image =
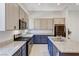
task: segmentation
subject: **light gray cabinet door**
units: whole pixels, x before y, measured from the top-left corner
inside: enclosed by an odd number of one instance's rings
[[[5,28],[6,30],[10,30],[19,29],[19,8],[17,4],[13,3],[6,3],[5,6]]]
[[[54,24],[65,24],[65,18],[54,18]]]

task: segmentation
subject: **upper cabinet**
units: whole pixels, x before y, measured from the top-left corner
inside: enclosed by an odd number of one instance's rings
[[[27,23],[26,19],[28,19],[27,15],[24,11],[18,4],[14,3],[0,3],[0,31],[4,31],[13,30],[20,30],[26,29],[27,25]],[[20,22],[21,19],[21,24]],[[21,29],[20,28],[21,25]]]
[[[25,11],[20,7],[19,8],[19,30],[23,30],[28,28],[28,23],[27,25],[28,21],[27,22],[28,18],[28,17]]]
[[[24,20],[24,10],[23,9],[19,7],[19,16],[21,20]]]
[[[18,31],[19,27],[19,9],[18,5],[13,3],[14,4],[10,3],[6,3],[8,4],[5,4],[5,29],[8,30],[12,30],[17,29]]]
[[[65,24],[65,18],[54,18],[54,24]]]

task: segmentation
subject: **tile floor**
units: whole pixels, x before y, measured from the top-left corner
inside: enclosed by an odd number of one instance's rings
[[[46,44],[34,44],[30,53],[29,56],[49,56],[48,47],[48,45]]]

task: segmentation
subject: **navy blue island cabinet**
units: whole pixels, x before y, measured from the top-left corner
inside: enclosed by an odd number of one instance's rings
[[[33,43],[36,44],[48,44],[48,36],[46,35],[34,35],[33,38]]]
[[[49,38],[48,40],[48,49],[50,56],[79,56],[79,53],[67,53],[69,52],[65,53],[67,52],[62,52],[58,50],[58,49]]]
[[[48,39],[48,49],[50,56],[55,56],[59,55],[59,51],[53,43]]]
[[[53,56],[53,45],[51,41],[49,39],[48,42],[48,49],[50,56]]]

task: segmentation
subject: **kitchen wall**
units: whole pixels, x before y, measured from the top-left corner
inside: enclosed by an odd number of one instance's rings
[[[79,41],[79,32],[78,34],[79,30],[79,26],[78,28],[79,24],[79,11],[78,10],[76,11],[68,11],[67,16],[66,23],[67,29],[68,29],[72,32],[68,37],[71,39]]]
[[[29,29],[33,29],[34,25],[34,19],[39,18],[50,18],[48,19],[53,18],[51,19],[56,18],[64,18],[64,14],[63,11],[58,11],[46,12],[47,11],[43,12],[39,11],[40,12],[32,12],[32,13],[29,17]]]
[[[42,11],[36,12],[38,11],[34,11],[30,13],[32,14],[29,16],[29,28],[30,32],[35,33],[40,33],[44,34],[42,33],[49,34],[53,34],[54,36],[54,31],[52,26],[52,30],[35,30],[34,32],[33,28],[34,30],[34,20],[42,18],[48,18],[49,20],[55,18],[64,18],[64,14],[63,11],[51,11],[53,12],[46,11]]]

